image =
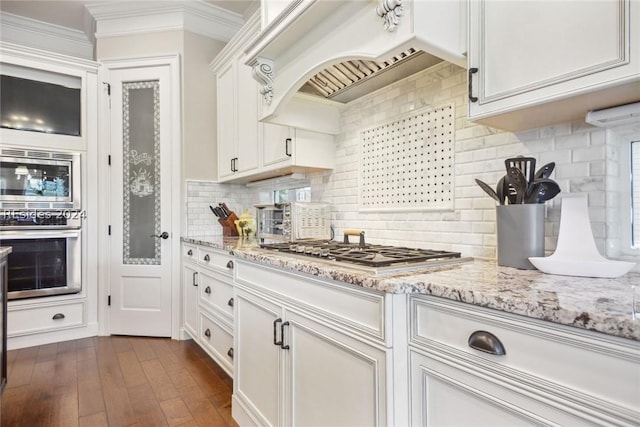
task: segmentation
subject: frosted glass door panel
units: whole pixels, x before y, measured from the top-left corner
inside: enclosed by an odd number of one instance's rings
[[[161,240],[152,236],[161,234],[160,213],[160,158],[159,81],[123,83],[123,184],[124,203],[123,208],[124,264],[144,264],[159,265],[161,258]]]

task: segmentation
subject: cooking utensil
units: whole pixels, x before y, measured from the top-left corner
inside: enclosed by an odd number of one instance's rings
[[[504,205],[505,203],[505,198],[507,194],[508,190],[508,186],[505,181],[505,177],[502,177],[498,182],[497,186],[496,187],[496,193],[498,197],[500,205]]]
[[[508,173],[509,168],[514,167],[519,169],[528,182],[533,182],[534,178],[536,163],[536,159],[532,157],[519,156],[514,158],[509,158],[505,160],[505,165]]]
[[[214,206],[209,205],[210,209],[216,217],[220,218],[220,216],[217,210],[217,208],[212,207]]]
[[[493,189],[493,188],[484,182],[478,179],[475,179],[475,181],[488,195],[499,203],[502,204],[497,194]]]
[[[547,179],[551,174],[555,167],[555,162],[551,162],[546,164],[539,169],[538,169],[534,175],[534,180]]]
[[[542,203],[553,198],[561,191],[558,184],[554,181],[550,179],[540,179],[531,184],[529,188],[532,189],[529,195],[525,199],[525,203]],[[529,189],[526,191],[529,192]]]
[[[524,196],[527,188],[527,181],[522,172],[520,168],[514,167],[509,167],[508,172],[505,178],[508,183],[513,189],[515,192],[515,204],[519,204],[523,203]],[[510,203],[512,203],[511,200],[510,198]]]

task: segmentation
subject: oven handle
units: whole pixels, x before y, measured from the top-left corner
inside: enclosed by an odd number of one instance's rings
[[[54,231],[32,230],[10,231],[6,231],[2,230],[3,239],[9,240],[10,239],[26,239],[49,238],[79,238],[81,234],[81,230],[60,230]]]

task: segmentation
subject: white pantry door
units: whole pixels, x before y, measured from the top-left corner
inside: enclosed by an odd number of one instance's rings
[[[179,101],[171,92],[171,72],[169,65],[111,70],[109,74],[111,97],[111,170],[111,209],[111,231],[110,246],[111,260],[110,281],[111,303],[111,334],[170,337],[172,321],[171,252],[171,158],[170,153],[172,129],[171,104]]]

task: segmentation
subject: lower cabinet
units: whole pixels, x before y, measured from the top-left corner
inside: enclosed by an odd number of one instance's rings
[[[200,344],[215,361],[230,375],[233,373],[233,360],[234,354],[232,329],[226,326],[225,321],[216,318],[215,316],[204,311],[200,313],[200,333],[199,340]]]
[[[78,327],[86,325],[86,300],[70,300],[68,301],[59,301],[48,303],[39,303],[19,305],[9,305],[7,313],[7,336],[11,337],[38,333]]]
[[[198,316],[199,312],[198,307],[199,300],[198,287],[198,276],[199,274],[197,265],[185,262],[182,269],[183,273],[182,287],[183,299],[183,309],[184,313],[183,320],[184,329],[192,338],[197,339],[198,333]]]
[[[341,330],[332,326],[331,317],[323,318],[322,313],[304,306],[278,294],[255,289],[247,282],[237,283],[235,293],[235,343],[233,415],[240,425],[277,426],[296,426],[309,425],[376,426],[388,424],[387,413],[388,397],[387,370],[391,355],[391,349],[355,337],[348,328]],[[328,301],[321,295],[315,295],[319,300]]]
[[[409,346],[411,426],[470,425],[518,426],[523,425],[608,425],[627,426],[638,425],[640,418],[640,342],[610,336],[425,295],[414,295],[409,298]]]
[[[202,347],[217,364],[231,376],[233,375],[233,308],[234,304],[232,286],[233,255],[226,251],[194,244],[182,243],[183,264],[182,268],[183,324],[183,331]]]

